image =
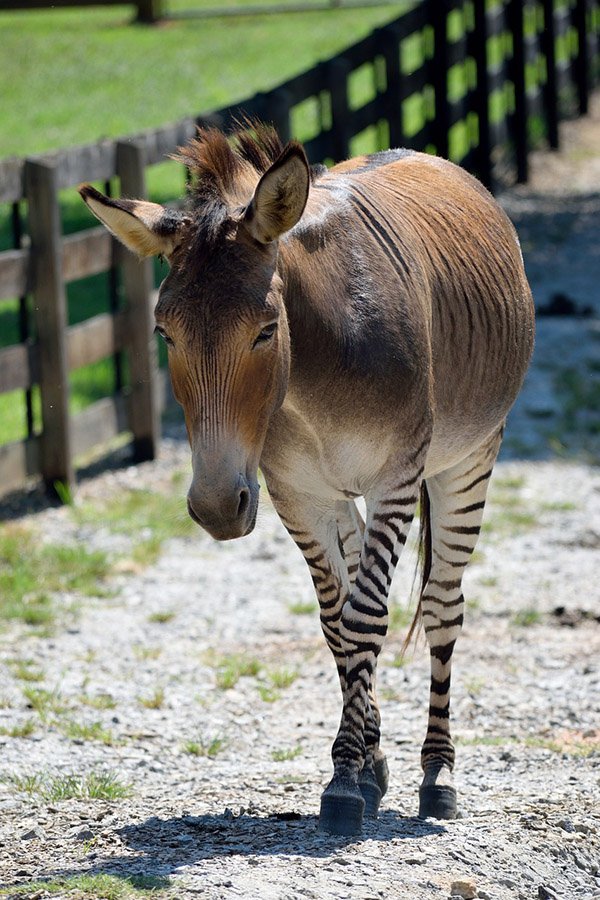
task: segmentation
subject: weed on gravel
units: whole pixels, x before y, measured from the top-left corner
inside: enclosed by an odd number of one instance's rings
[[[100,551],[88,551],[82,546],[43,544],[33,531],[9,523],[0,529],[0,618],[20,620],[28,625],[39,626],[53,625],[57,614],[53,594],[60,592],[74,592],[87,596],[100,596],[106,593],[104,582],[110,571],[110,565],[106,554]]]
[[[222,737],[215,737],[206,741],[201,740],[197,741],[188,741],[183,744],[182,748],[184,752],[194,756],[201,757],[215,758],[221,752],[226,748],[228,741]]]
[[[142,565],[152,564],[158,558],[163,542],[171,538],[186,537],[199,533],[197,527],[185,511],[185,505],[179,495],[169,495],[145,489],[134,489],[124,491],[103,501],[89,502],[74,508],[73,513],[80,524],[93,525],[100,522],[113,533],[127,535],[133,539],[132,554],[134,561]]]
[[[83,776],[71,774],[56,776],[37,773],[22,775],[11,775],[5,776],[1,779],[17,791],[50,802],[73,799],[90,800],[105,800],[109,801],[131,797],[133,793],[132,786],[120,780],[116,774],[109,772],[91,772]]]
[[[49,895],[59,895],[66,898],[72,897],[78,900],[131,900],[142,897],[151,897],[156,900],[169,896],[170,881],[167,877],[149,876],[129,876],[125,878],[103,874],[97,875],[79,875],[45,881],[40,880],[0,889],[0,897],[40,898]]]

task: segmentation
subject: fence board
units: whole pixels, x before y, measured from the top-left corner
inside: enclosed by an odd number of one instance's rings
[[[111,267],[113,255],[113,240],[103,225],[65,237],[62,242],[62,256],[63,276],[66,284],[84,277],[95,275],[106,271]]]
[[[25,250],[10,250],[0,253],[0,300],[11,299],[24,295],[28,288],[28,274],[29,252]]]
[[[72,370],[95,362],[111,355],[123,349],[127,342],[127,324],[124,312],[116,313],[102,313],[69,327],[67,335],[68,361],[68,369]]]
[[[0,445],[0,470],[2,474],[2,492],[7,493],[23,486],[29,477],[38,475],[40,470],[40,439],[36,437],[21,441]]]
[[[40,377],[39,360],[39,354],[37,346],[31,343],[21,343],[0,349],[0,393],[21,389],[26,390],[38,382]]]
[[[131,400],[119,393],[110,397],[103,398],[92,404],[73,418],[73,451],[75,456],[80,456],[101,445],[105,444],[123,432],[129,430],[129,415],[128,410]]]

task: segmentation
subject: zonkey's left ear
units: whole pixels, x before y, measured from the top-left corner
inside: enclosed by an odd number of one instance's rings
[[[273,165],[263,174],[256,188],[254,196],[246,210],[243,221],[245,226],[255,240],[265,244],[274,241],[296,224],[302,215],[307,201],[310,182],[309,166],[304,150],[298,142],[289,142]]]
[[[163,255],[169,257],[180,242],[183,229],[191,221],[181,213],[169,210],[158,204],[141,200],[112,199],[105,196],[90,185],[83,185],[78,188],[81,196],[94,215],[106,226],[109,231],[129,249],[141,257],[156,255]]]

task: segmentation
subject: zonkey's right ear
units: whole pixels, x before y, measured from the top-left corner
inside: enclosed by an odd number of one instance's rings
[[[108,198],[90,185],[85,184],[79,187],[79,193],[92,212],[118,240],[140,257],[159,255],[169,257],[181,241],[183,230],[191,222],[189,218],[178,212],[169,210],[158,204],[147,201]]]

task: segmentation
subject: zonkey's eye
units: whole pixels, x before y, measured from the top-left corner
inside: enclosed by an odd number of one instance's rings
[[[163,329],[158,326],[155,326],[154,332],[160,335],[163,340],[169,345],[173,346],[173,342],[169,336],[165,333]]]
[[[277,328],[277,323],[271,323],[263,328],[255,340],[253,347],[255,347],[260,344],[268,342],[273,336]]]

